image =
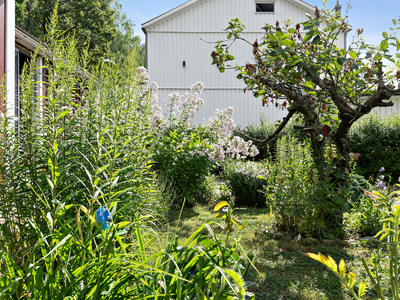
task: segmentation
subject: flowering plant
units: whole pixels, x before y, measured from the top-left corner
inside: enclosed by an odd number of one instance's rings
[[[255,146],[239,137],[231,138],[231,133],[236,127],[232,117],[235,110],[231,107],[216,111],[216,115],[202,124],[195,125],[194,120],[197,112],[205,102],[199,97],[204,87],[202,82],[198,82],[190,87],[190,92],[180,96],[177,92],[169,94],[167,99],[163,99],[166,110],[165,116],[158,100],[158,85],[152,82],[149,87],[147,101],[143,101],[142,105],[151,109],[149,117],[154,141],[155,162],[154,167],[167,180],[171,182],[180,199],[186,198],[190,204],[196,199],[201,200],[201,192],[204,179],[212,169],[216,161],[221,161],[228,157],[239,159],[257,155],[258,151]],[[143,75],[147,77],[142,69]]]

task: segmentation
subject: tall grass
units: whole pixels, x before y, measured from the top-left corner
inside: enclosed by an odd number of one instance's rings
[[[57,19],[54,17],[49,37],[45,40],[48,47],[37,50],[43,53],[51,53],[45,57],[45,65],[41,67],[36,66],[36,53],[24,70],[20,85],[20,117],[11,119],[7,112],[2,116],[0,128],[0,146],[2,150],[0,169],[2,176],[0,188],[1,214],[7,221],[0,227],[8,242],[9,251],[15,255],[36,241],[34,230],[27,222],[33,218],[39,225],[44,224],[40,210],[48,208],[53,216],[63,207],[71,205],[78,207],[82,204],[92,215],[99,205],[110,208],[117,207],[133,220],[136,212],[145,200],[142,192],[149,189],[154,183],[148,168],[151,158],[149,149],[151,141],[146,106],[142,107],[140,103],[145,96],[140,95],[140,79],[132,58],[123,65],[102,63],[90,72],[86,71],[87,58],[78,57],[75,42],[63,40],[60,32],[55,27]],[[36,74],[38,68],[43,74],[46,69],[46,82],[38,82]],[[46,96],[37,96],[37,90],[40,84],[46,84]],[[66,218],[71,218],[71,214],[67,213]],[[3,107],[7,100],[3,97]],[[21,247],[21,242],[28,245]]]
[[[151,130],[151,115],[146,79],[136,69],[133,57],[125,59],[124,63],[103,63],[88,71],[88,56],[78,57],[74,39],[65,40],[57,29],[57,14],[53,15],[45,47],[40,47],[24,70],[20,86],[19,118],[13,117],[7,109],[0,117],[0,216],[5,221],[0,224],[1,235],[0,254],[0,299],[186,299],[211,297],[215,299],[244,298],[246,294],[245,284],[240,274],[240,258],[234,249],[222,249],[218,240],[204,238],[201,234],[203,227],[196,231],[180,249],[174,236],[162,251],[152,249],[155,234],[147,225],[167,207],[158,182],[151,169],[153,152],[152,142],[156,135]],[[93,216],[100,205],[109,209],[114,217],[110,230],[102,231]],[[38,67],[36,57],[39,53],[45,56],[45,65]],[[38,96],[37,87],[46,84],[46,95]],[[38,81],[37,69],[45,75],[45,82]],[[7,102],[4,88],[1,95],[3,108]]]

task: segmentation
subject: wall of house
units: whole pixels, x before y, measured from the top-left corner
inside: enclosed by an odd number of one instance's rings
[[[211,65],[211,53],[214,47],[214,41],[227,39],[223,29],[227,27],[230,20],[237,17],[245,24],[246,28],[242,36],[252,43],[256,40],[260,41],[263,36],[263,30],[261,30],[265,23],[275,24],[277,20],[282,24],[284,20],[290,17],[294,25],[306,20],[306,13],[314,14],[314,7],[306,10],[300,1],[275,0],[275,13],[255,13],[255,0],[207,0],[199,1],[175,14],[155,22],[150,21],[148,25],[143,25],[146,30],[147,46],[147,66],[151,80],[158,84],[160,91],[160,100],[167,98],[169,93],[176,91],[182,94],[188,91],[190,86],[198,81],[203,81],[205,88],[202,97],[204,101],[204,106],[199,112],[196,121],[200,122],[214,115],[215,109],[220,109],[230,106],[235,107],[235,123],[242,125],[257,121],[261,112],[268,116],[269,120],[274,121],[283,117],[286,113],[273,107],[263,107],[260,100],[255,98],[249,93],[243,94],[244,83],[236,78],[236,71],[228,70],[221,74],[216,66]],[[232,45],[231,50],[236,59],[231,65],[244,65],[247,61],[254,63],[251,46],[240,41]],[[343,46],[343,35],[338,45]]]
[[[397,95],[390,98],[390,99],[394,104],[393,106],[389,107],[377,107],[372,110],[375,113],[377,113],[381,115],[388,116],[394,113],[399,113],[400,111],[400,96]]]

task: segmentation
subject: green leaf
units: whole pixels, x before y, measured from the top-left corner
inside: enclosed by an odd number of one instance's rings
[[[219,213],[215,215],[214,218],[226,218],[226,215],[222,213]]]
[[[354,286],[355,282],[356,275],[352,272],[351,271],[348,275],[348,284],[351,289]]]
[[[281,41],[281,44],[285,46],[291,47],[295,42],[291,40],[287,39],[285,39]]]
[[[303,39],[303,43],[307,42],[308,41],[314,36],[315,32],[314,31],[311,31],[307,32],[307,33]]]
[[[312,42],[313,45],[314,43],[314,45],[319,43],[321,40],[321,39],[320,35],[319,35],[315,36],[315,37]]]
[[[360,282],[359,285],[358,297],[360,298],[363,297],[366,291],[366,289],[367,285],[363,282]]]
[[[313,76],[317,76],[318,72],[318,69],[316,67],[312,66],[311,68],[310,66],[310,71]]]
[[[399,51],[400,49],[400,42],[396,36],[395,41],[396,39],[397,51]]]
[[[349,53],[350,56],[354,61],[357,57],[357,55],[352,49]]]
[[[386,40],[382,40],[379,46],[379,50],[384,51],[389,47],[388,41]]]
[[[314,88],[314,86],[312,82],[308,81],[304,83],[303,86],[310,88]]]
[[[388,35],[387,32],[383,31],[382,34],[382,35],[385,39],[386,41],[388,39]]]

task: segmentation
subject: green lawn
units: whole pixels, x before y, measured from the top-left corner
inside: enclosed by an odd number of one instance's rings
[[[239,230],[236,227],[232,234],[235,238],[241,237],[240,243],[247,253],[250,249],[255,253],[254,263],[260,274],[253,269],[245,279],[257,282],[251,289],[256,295],[256,299],[332,299],[336,300],[347,299],[352,299],[348,293],[343,291],[339,281],[332,272],[320,263],[303,254],[309,252],[316,253],[320,252],[325,255],[330,255],[338,262],[343,258],[349,271],[353,272],[365,282],[369,282],[363,269],[360,257],[370,257],[373,245],[360,241],[348,243],[329,240],[318,240],[300,239],[299,243],[292,240],[293,234],[282,233],[279,239],[272,237],[274,231],[273,226],[274,218],[269,215],[269,211],[263,209],[247,208],[248,209],[235,211],[235,215],[243,224],[243,229]],[[160,246],[166,241],[167,236],[171,236],[175,231],[178,235],[180,243],[184,241],[193,231],[206,222],[214,222],[222,219],[214,219],[213,206],[195,206],[197,207],[184,209],[179,221],[179,211],[171,214],[168,224],[164,227],[163,238],[159,240]],[[377,299],[377,295],[370,285],[365,299]],[[212,225],[218,238],[224,239],[225,233],[216,225]],[[269,234],[265,233],[265,227],[269,227]]]

